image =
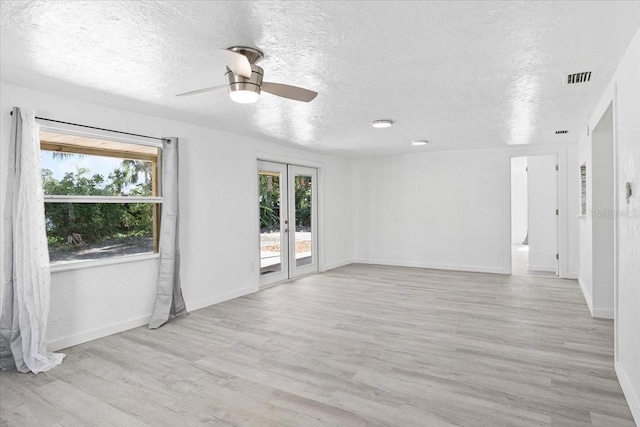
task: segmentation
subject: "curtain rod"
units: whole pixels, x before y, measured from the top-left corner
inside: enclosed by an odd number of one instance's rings
[[[121,134],[146,138],[158,140],[162,141],[171,142],[169,139],[150,136],[132,133],[103,128],[85,125],[68,122],[51,119],[39,117],[35,116],[36,119],[41,120],[63,124],[87,128],[91,129],[111,132]],[[11,111],[9,115],[13,115],[13,111]]]

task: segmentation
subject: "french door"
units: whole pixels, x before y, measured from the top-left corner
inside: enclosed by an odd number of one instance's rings
[[[317,248],[317,169],[312,168],[258,160],[260,241],[260,287],[318,271]]]

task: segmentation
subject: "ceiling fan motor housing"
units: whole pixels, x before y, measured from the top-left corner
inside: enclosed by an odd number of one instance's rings
[[[263,69],[255,64],[251,64],[252,73],[251,74],[251,78],[246,78],[235,74],[227,66],[225,75],[227,79],[229,93],[237,91],[247,91],[259,93],[260,95],[263,78]]]

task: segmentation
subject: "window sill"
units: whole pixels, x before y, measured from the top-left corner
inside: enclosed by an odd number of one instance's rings
[[[106,259],[79,261],[72,261],[65,263],[51,265],[50,269],[52,273],[98,267],[141,261],[151,260],[159,258],[159,253],[146,253],[148,254],[126,255]]]

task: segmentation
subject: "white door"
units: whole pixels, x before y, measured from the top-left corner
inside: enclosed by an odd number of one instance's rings
[[[557,188],[558,184],[557,175],[557,157],[553,155],[540,155],[536,156],[529,156],[527,160],[528,206],[528,221],[529,271],[553,272],[558,274],[558,195]]]
[[[288,203],[287,166],[282,164],[262,161],[258,161],[258,171],[260,238],[260,285],[263,286],[285,280],[289,277],[289,270]]]
[[[312,168],[288,165],[289,187],[289,267],[291,278],[312,273],[318,271],[317,251],[317,170]]]
[[[260,286],[263,287],[292,278],[318,271],[317,250],[317,169],[265,161],[258,161],[260,234]]]

